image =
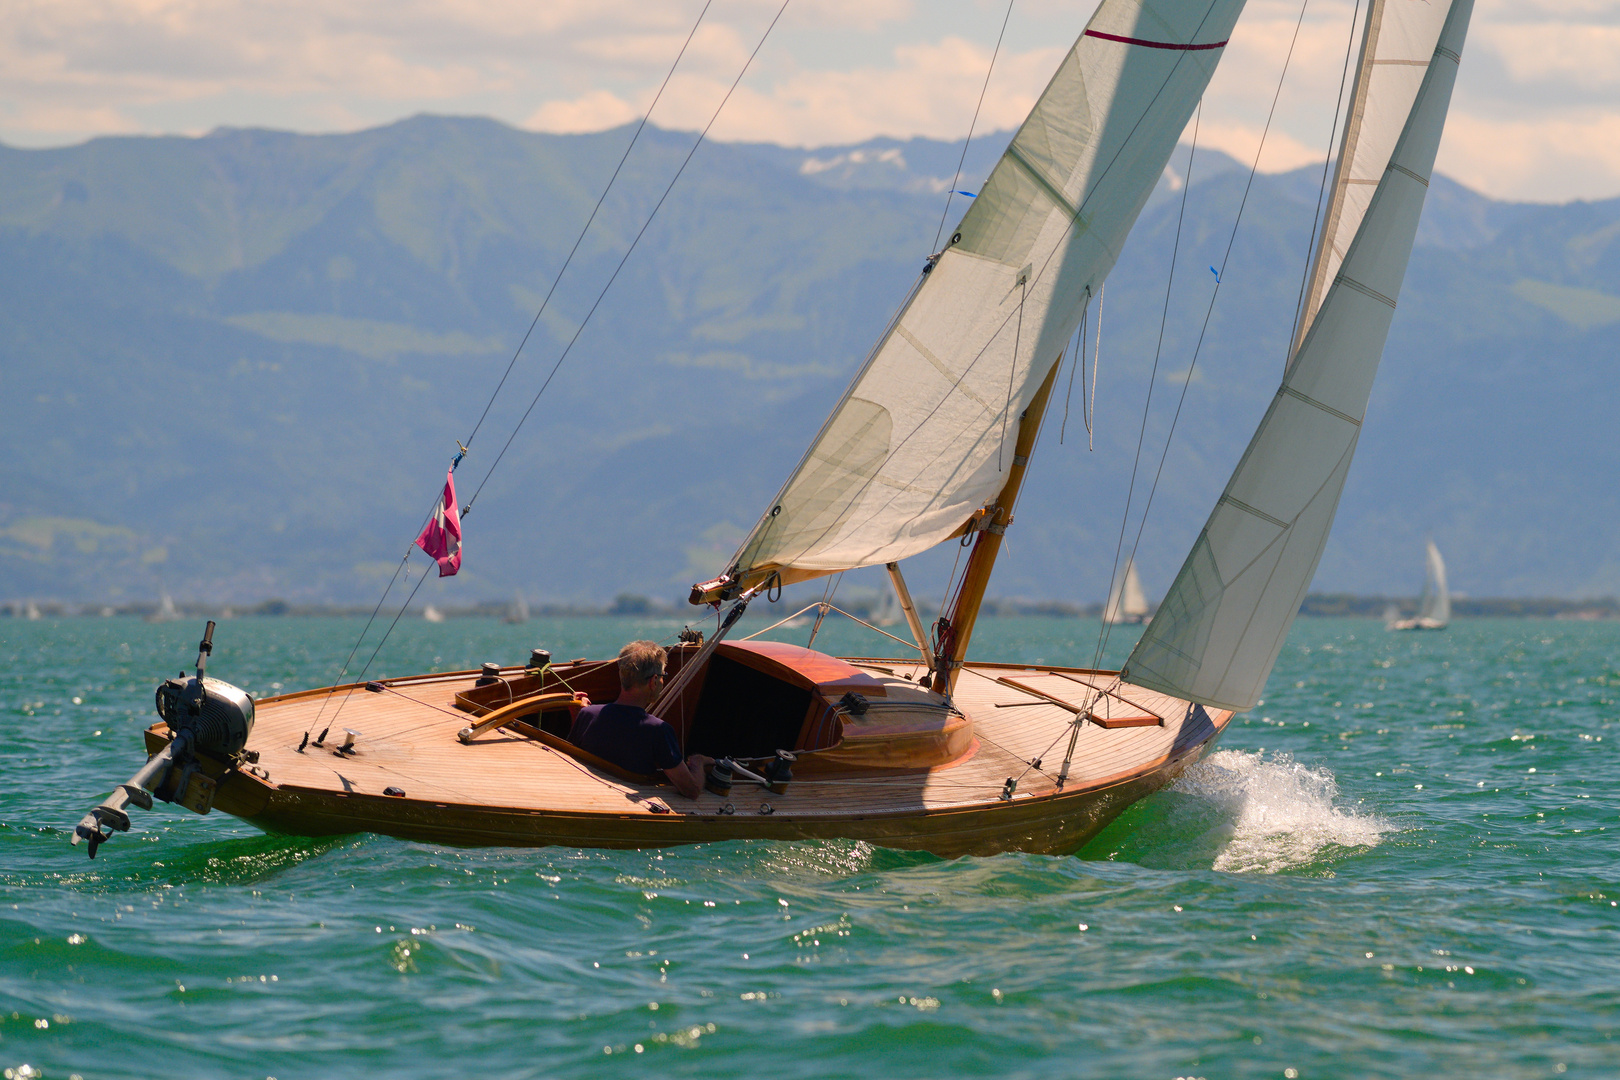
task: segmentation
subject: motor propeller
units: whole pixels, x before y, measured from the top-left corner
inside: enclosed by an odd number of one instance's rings
[[[195,676],[168,679],[156,689],[156,710],[174,735],[168,744],[83,818],[75,828],[71,843],[88,842],[88,855],[94,859],[98,847],[117,831],[128,831],[131,822],[126,808],[131,804],[150,811],[154,795],[167,802],[177,802],[201,814],[210,811],[216,782],[202,771],[199,753],[232,766],[250,755],[244,750],[253,725],[254,704],[251,696],[235,686],[206,676],[206,663],[213,649],[214,620],[209,621],[199,645]]]

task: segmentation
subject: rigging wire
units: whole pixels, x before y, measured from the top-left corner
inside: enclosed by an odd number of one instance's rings
[[[936,232],[936,238],[930,250],[938,251],[945,223],[948,218],[950,206],[959,184],[966,157],[976,125],[1010,17],[1011,11],[1015,0],[1009,0],[1001,28],[986,74],[954,177],[947,194],[939,225]]]
[[[760,38],[754,49],[748,57],[738,75],[729,88],[706,125],[672,178],[635,237],[620,260],[611,276],[598,294],[589,311],[579,326],[547,376],[539,391],[535,395],[528,407],[518,421],[511,433],[477,487],[466,505],[462,508],[461,513],[463,517],[469,512],[477,498],[512,444],[518,432],[531,414],[569,353],[601,303],[606,294],[614,283],[631,255],[675,185],[678,181],[698,149],[702,144],[723,109],[728,102],[771,33],[774,29],[791,0],[783,0],[782,4]],[[374,661],[411,602],[428,575],[425,570],[423,576],[418,582],[382,636],[372,654],[363,668],[359,677],[362,679]],[[698,21],[694,26],[676,59],[676,64],[672,66],[661,87],[659,93],[661,95],[674,71],[696,31],[698,25],[707,11],[710,4],[706,3],[704,9],[700,13]],[[395,575],[383,593],[384,600],[393,584],[397,579],[400,572],[408,561],[411,549],[409,547],[400,568],[395,570]],[[367,624],[350,655],[351,660],[360,643],[372,624],[372,620],[368,620]],[[606,188],[591,215],[593,220],[607,194]],[[625,154],[621,160],[613,175],[615,180],[629,153],[628,147]],[[637,129],[636,136],[638,137],[652,111],[650,106],[647,115],[643,117],[641,125]],[[336,722],[337,715],[341,713],[342,708],[349,698],[345,696],[334,716],[332,723]],[[530,334],[540,318],[540,313],[538,311],[529,329]],[[458,466],[465,453],[465,446],[455,461]],[[517,356],[515,352],[513,360],[508,366],[506,375],[510,374],[512,364],[516,362]],[[583,229],[580,238],[575,243],[575,251],[584,235]],[[481,415],[478,426],[482,424],[484,417]],[[488,413],[489,405],[486,405],[484,416]],[[378,607],[379,611],[383,600],[379,599]],[[556,287],[556,281],[553,281],[552,292]],[[527,342],[529,334],[525,334],[524,341]],[[507,375],[503,376],[501,381],[503,385]],[[587,221],[586,229],[587,231],[591,222]],[[562,271],[559,271],[558,280],[560,280]],[[547,299],[548,301],[552,293],[548,292]],[[614,181],[609,181],[609,189]],[[471,437],[469,437],[467,445],[471,443]],[[478,427],[475,426],[474,433],[475,435]],[[375,619],[375,610],[371,619]],[[544,309],[544,304],[542,304],[541,313]],[[523,345],[519,345],[520,353]],[[631,146],[633,148],[634,142],[633,138]],[[330,729],[330,722],[326,730]],[[311,729],[315,726],[311,723]],[[491,404],[494,400],[492,395]],[[653,104],[656,104],[656,97]],[[453,471],[455,466],[451,466]]]
[[[634,148],[713,1],[706,0],[703,7],[631,138],[613,172],[549,288],[467,439],[458,445],[459,451],[451,468],[453,472],[470,448],[545,311],[550,301]],[[415,544],[413,540],[383,591],[340,669],[338,683],[346,676],[354,658],[403,569],[407,565]],[[321,720],[326,706],[324,702],[306,731],[306,737]],[[433,517],[431,509],[426,517]]]
[[[1091,368],[1091,386],[1090,403],[1088,408],[1083,394],[1083,408],[1086,412],[1085,420],[1088,437],[1088,450],[1093,450],[1094,416],[1097,397],[1097,379],[1100,366],[1100,350],[1102,326],[1102,318],[1106,287],[1106,281],[1099,287],[1097,324],[1095,343],[1095,352]]]
[[[844,571],[840,571],[829,577],[825,586],[822,599],[817,605],[818,612],[805,647],[812,647],[827,614],[832,606],[831,602],[844,576]]]
[[[1135,556],[1167,457],[1171,441],[1179,419],[1208,328],[1224,275],[1258,167],[1307,8],[1311,0],[1302,0],[1300,12],[1266,122],[1220,266],[1187,372],[1156,471],[1145,503],[1142,517],[1132,546],[1131,557]],[[1110,628],[1105,622],[1098,650],[1100,655]]]
[[[1344,107],[1344,94],[1359,15],[1360,0],[1355,0],[1341,76],[1341,82],[1335,104],[1335,113],[1331,124],[1316,208],[1313,214],[1311,231],[1305,251],[1306,264],[1302,275],[1293,324],[1291,328],[1288,347],[1289,355],[1285,360],[1285,371],[1289,364],[1305,319],[1306,292],[1311,274],[1311,257],[1317,241],[1317,228],[1324,228],[1322,244],[1331,243],[1325,232],[1326,222],[1322,220],[1322,205],[1327,185],[1330,167],[1334,158],[1333,148],[1340,115]]]
[[[1021,340],[1022,318],[1027,295],[1027,274],[1022,274],[1019,279],[1020,295],[1015,332],[1014,346],[1009,367],[1009,373],[1006,402],[1002,414],[1001,434],[997,453],[998,473],[1002,468],[1002,457],[1005,444],[1007,421],[1011,410],[1012,398]]]
[[[1183,184],[1177,221],[1155,354],[1150,371],[1143,412],[1114,559],[1110,575],[1110,596],[1119,573],[1120,559],[1134,495],[1134,490],[1140,464],[1163,345],[1186,207],[1191,187],[1193,161],[1201,125],[1201,99],[1195,114],[1186,180]],[[1111,625],[1109,611],[1105,609],[1092,665],[1099,668]]]
[[[654,206],[549,373],[463,509],[463,515],[468,513],[551,383],[644,235],[692,159],[757,56],[791,0],[783,0],[781,5],[674,175]]]
[[[1080,369],[1083,400],[1082,405],[1083,417],[1085,410],[1085,353],[1088,342],[1087,329],[1090,301],[1090,289],[1087,285],[1087,297],[1075,335],[1075,353],[1072,359],[1065,398],[1063,419],[1060,428],[1060,446],[1064,441],[1076,369]]]
[[[1179,52],[1170,70],[1130,129],[1120,142],[1113,155],[1091,183],[1085,201],[1078,207],[1032,281],[1038,285],[1077,224],[1083,217],[1093,198],[1123,157],[1137,131],[1152,113],[1153,108],[1170,84],[1189,52]],[[889,463],[934,417],[988,352],[1001,333],[1013,319],[1013,313],[1009,313],[998,327],[990,333],[985,343],[956,377],[948,389],[913,426],[907,434],[891,445],[887,456],[872,469],[866,480],[849,494],[843,504],[843,508],[847,509],[868,490]],[[1213,3],[1190,36],[1196,39],[1214,12]],[[806,541],[801,553],[808,550],[825,537],[833,526],[829,525],[816,537]],[[903,482],[884,504],[873,511],[876,515],[885,510],[906,486]],[[907,483],[915,481],[928,466],[938,459],[939,454],[924,463]],[[865,372],[876,355],[876,350],[851,383],[851,390]],[[911,294],[914,298],[931,266],[920,274]],[[890,324],[897,324],[907,309],[903,305]],[[816,446],[813,442],[801,463],[807,459]],[[846,389],[846,399],[850,391]]]
[[[471,446],[483,423],[550,302],[555,292],[641,135],[713,1],[707,0],[704,5],[647,109],[641,118],[630,141],[558,272],[555,276],[534,317],[524,334],[495,389],[492,393],[471,433],[463,446],[463,452]]]
[[[357,681],[364,679],[367,672],[422,585],[429,577],[428,568],[424,568],[422,575],[382,636],[358,676]],[[324,742],[327,732],[337,723],[342,711],[355,691],[352,687],[339,702],[331,720],[315,741],[317,745]]]

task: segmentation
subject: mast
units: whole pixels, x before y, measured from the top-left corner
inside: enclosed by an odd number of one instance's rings
[[[943,635],[944,655],[936,660],[932,689],[948,696],[952,693],[967,650],[990,577],[1023,482],[1061,361],[1061,354],[1041,384],[1030,404],[1021,415],[1013,457],[1006,481],[993,503],[986,508],[983,527],[970,555],[955,602],[946,621],[949,630]]]

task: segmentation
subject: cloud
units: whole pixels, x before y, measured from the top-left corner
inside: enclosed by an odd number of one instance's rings
[[[417,112],[486,115],[539,130],[576,132],[623,123],[644,111],[702,7],[701,0],[286,0],[273,5],[249,0],[11,0],[0,26],[0,142],[55,146],[101,134],[189,132],[251,123],[313,132],[383,124]],[[715,136],[810,147],[843,145],[878,135],[959,138],[968,128],[1005,7],[979,0],[794,0],[716,125]],[[1540,199],[1620,193],[1620,164],[1609,150],[1620,109],[1620,4],[1613,0],[1479,0],[1441,163],[1494,196]],[[1300,12],[1299,0],[1251,0],[1203,105],[1203,142],[1245,159],[1253,155]],[[1268,137],[1263,169],[1287,168],[1318,159],[1325,152],[1354,0],[1310,0]],[[780,6],[780,0],[713,0],[653,118],[661,126],[702,127]],[[1018,124],[1088,14],[1091,0],[1019,0],[978,121],[980,132]],[[1491,140],[1499,141],[1500,168],[1489,167]]]
[[[871,65],[845,70],[796,70],[762,85],[744,84],[734,96],[715,129],[716,138],[767,141],[784,145],[810,147],[862,141],[876,136],[960,138],[973,114],[990,58],[989,51],[959,38],[947,38],[935,43],[899,46],[886,66]],[[1015,127],[1028,112],[1064,50],[1055,47],[1001,57],[980,113],[979,132]],[[673,85],[669,110],[654,117],[668,126],[699,127],[713,111],[728,83],[687,80]]]
[[[633,106],[609,91],[600,90],[590,92],[572,100],[547,102],[528,118],[524,126],[536,130],[567,134],[573,134],[599,131],[626,123],[637,118],[641,114]]]
[[[1477,37],[1479,42],[1496,54],[1514,85],[1533,84],[1564,85],[1584,90],[1612,92],[1620,86],[1620,26],[1573,26],[1567,22],[1506,23],[1483,27]]]
[[[1595,109],[1566,111],[1555,117],[1528,119],[1504,119],[1467,112],[1451,115],[1436,169],[1479,191],[1527,192],[1538,201],[1560,201],[1614,194],[1620,183],[1595,190],[1591,177],[1620,178],[1620,112]]]

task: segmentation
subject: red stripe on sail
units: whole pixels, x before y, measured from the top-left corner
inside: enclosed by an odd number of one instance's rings
[[[1222,48],[1229,42],[1224,40],[1219,42],[1202,44],[1183,44],[1153,41],[1128,37],[1087,29],[1083,35],[1121,43],[1159,49],[1179,51],[1197,51]]]

